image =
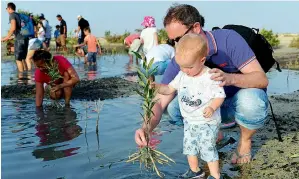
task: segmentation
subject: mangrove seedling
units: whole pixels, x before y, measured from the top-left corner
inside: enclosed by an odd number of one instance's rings
[[[140,91],[138,88],[136,91],[143,99],[143,103],[141,107],[143,110],[143,114],[140,113],[142,117],[144,123],[145,133],[145,137],[147,142],[146,146],[142,147],[136,152],[129,156],[128,162],[140,162],[140,168],[143,164],[146,169],[153,169],[159,177],[163,178],[163,174],[159,170],[157,167],[157,163],[162,164],[166,164],[171,165],[168,163],[172,162],[175,163],[173,160],[163,153],[154,148],[149,146],[150,136],[150,126],[151,119],[154,114],[152,110],[153,107],[157,101],[155,98],[156,93],[156,89],[151,87],[152,82],[150,77],[154,74],[157,68],[151,70],[154,59],[151,59],[148,64],[145,57],[142,65],[146,72],[141,72],[140,68],[137,69],[138,79],[138,83],[140,87]],[[138,59],[142,58],[140,54],[134,52],[134,53]]]
[[[47,62],[45,63],[48,76],[49,75],[51,79],[51,81],[49,83],[49,87],[50,87],[47,92],[50,97],[50,95],[51,89],[57,80],[62,79],[64,78],[60,75],[60,74],[58,66],[58,64],[53,58],[52,56],[51,59]],[[62,105],[56,100],[54,100],[54,103],[56,107],[62,107]],[[55,94],[56,96],[56,93]]]
[[[97,111],[97,117],[96,128],[96,132],[98,135],[98,128],[99,122],[100,112],[104,104],[104,102],[99,99],[100,100],[95,101],[95,109],[94,109],[96,113]]]

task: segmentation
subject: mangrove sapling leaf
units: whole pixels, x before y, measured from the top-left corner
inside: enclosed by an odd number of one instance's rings
[[[138,80],[138,84],[142,87],[145,87],[145,85],[143,81]]]
[[[146,70],[146,74],[147,72],[147,59],[148,58],[144,57],[142,66],[144,67],[142,68]]]
[[[151,76],[155,76],[154,75],[157,71],[158,67],[157,65],[150,73],[149,75]]]
[[[141,55],[138,53],[134,51],[132,51],[134,54],[138,59],[142,59]]]
[[[153,71],[149,72],[150,69],[155,59],[151,59],[150,63],[148,65],[145,57],[142,65],[145,70],[145,73],[142,73],[140,69],[137,69],[138,83],[141,89],[134,90],[143,98],[143,103],[141,107],[143,111],[143,115],[141,112],[140,114],[144,123],[144,127],[145,137],[147,145],[142,147],[140,147],[138,151],[130,155],[128,160],[126,162],[140,162],[140,169],[143,165],[147,170],[151,169],[156,172],[159,177],[163,178],[163,174],[159,170],[156,164],[160,164],[164,165],[165,164],[169,165],[170,162],[176,163],[174,161],[164,154],[162,152],[158,151],[149,145],[150,135],[150,126],[151,118],[155,115],[152,109],[156,102],[157,103],[158,99],[155,99],[156,93],[157,95],[156,89],[151,87],[152,83],[150,79],[151,75],[157,70],[156,66]],[[141,57],[138,53],[134,52],[137,58],[141,59]]]
[[[149,70],[151,68],[154,61],[154,56],[150,61],[148,65]]]
[[[138,92],[136,93],[138,94],[142,97],[145,95],[141,92],[135,89],[134,91]]]
[[[139,68],[137,71],[137,72],[139,80],[145,83],[147,80],[146,75],[145,77],[144,72],[143,74]]]

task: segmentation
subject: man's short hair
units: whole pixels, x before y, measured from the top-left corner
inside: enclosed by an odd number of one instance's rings
[[[10,8],[15,11],[16,10],[16,6],[13,2],[9,2],[7,5],[7,8]]]
[[[56,17],[62,18],[62,17],[59,13]]]
[[[60,28],[60,26],[58,25],[56,25],[56,28]]]
[[[91,30],[90,27],[85,27],[83,31],[88,31],[90,34]]]
[[[188,27],[192,26],[193,25],[197,22],[200,23],[201,27],[204,27],[205,21],[204,17],[202,16],[196,8],[190,5],[184,4],[175,4],[169,8],[164,20],[163,25],[164,23],[164,27],[169,24],[173,22],[179,22]]]

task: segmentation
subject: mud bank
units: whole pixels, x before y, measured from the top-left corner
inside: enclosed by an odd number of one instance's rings
[[[72,99],[87,100],[96,100],[100,98],[102,100],[129,96],[136,93],[134,91],[137,87],[137,83],[131,82],[119,77],[111,77],[109,78],[104,78],[91,81],[85,80],[81,80],[75,87],[72,95]],[[20,99],[21,98],[35,98],[35,85],[23,85],[6,85],[1,87],[2,94],[1,97],[4,98]]]
[[[248,179],[267,178],[275,178],[280,179],[291,178],[289,179],[299,178],[299,105],[299,90],[290,94],[270,96],[269,99],[272,104],[275,116],[282,135],[283,142],[278,141],[276,130],[272,117],[272,115],[269,108],[268,122],[265,127],[261,129],[259,129],[253,139],[252,149],[253,157],[253,161],[249,164],[234,166],[230,164],[230,161],[232,153],[237,146],[237,142],[229,152],[220,152],[224,172],[233,178],[244,178]],[[239,136],[239,128],[237,127],[232,129],[224,130],[226,134],[234,136]]]

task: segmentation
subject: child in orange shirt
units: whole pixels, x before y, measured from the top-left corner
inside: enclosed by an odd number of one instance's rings
[[[75,47],[88,45],[87,46],[88,55],[87,56],[88,60],[87,64],[90,65],[95,65],[96,63],[96,57],[97,53],[101,54],[101,49],[100,45],[97,40],[95,36],[91,34],[91,31],[89,27],[86,27],[84,30],[84,34],[87,36],[84,38],[84,42],[81,44],[73,46]],[[97,44],[99,48],[97,49]],[[99,49],[99,52],[98,50]]]

